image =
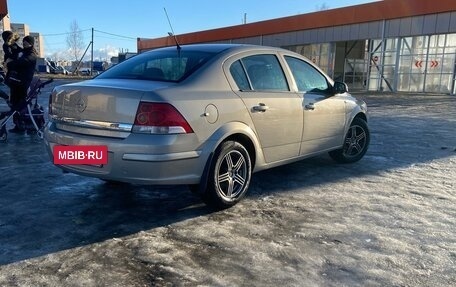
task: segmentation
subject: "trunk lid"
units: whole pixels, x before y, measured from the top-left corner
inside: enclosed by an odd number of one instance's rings
[[[165,82],[157,82],[138,80],[104,79],[96,79],[87,81],[71,84],[56,87],[51,94],[49,115],[56,124],[58,129],[79,133],[103,136],[126,137],[130,132],[135,119],[136,114],[139,103],[146,93],[148,94],[148,100],[155,100],[159,102],[163,101],[159,96],[155,96],[152,92],[167,87],[172,84]]]

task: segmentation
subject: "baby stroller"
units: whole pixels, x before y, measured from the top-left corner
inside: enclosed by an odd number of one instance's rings
[[[43,107],[38,104],[38,94],[40,94],[42,88],[53,81],[53,79],[43,81],[38,77],[34,77],[29,87],[25,101],[16,106],[10,106],[10,111],[0,113],[0,141],[7,141],[7,133],[6,126],[9,120],[17,113],[19,114],[18,121],[14,124],[24,130],[29,134],[36,133],[41,139],[43,136],[42,130],[45,124],[44,111]],[[4,92],[0,93],[0,97],[5,99],[9,104],[8,97]]]

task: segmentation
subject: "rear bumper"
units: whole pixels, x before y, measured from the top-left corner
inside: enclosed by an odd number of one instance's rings
[[[60,169],[85,176],[94,177],[106,180],[143,184],[161,185],[188,184],[195,184],[199,183],[207,160],[210,153],[210,147],[206,150],[198,148],[199,143],[195,134],[172,135],[148,135],[132,134],[124,139],[90,136],[70,133],[59,130],[58,131],[52,123],[47,126],[44,134],[46,149],[53,162],[53,147],[57,145],[104,145],[108,147],[108,163],[102,166],[82,165],[57,165]]]

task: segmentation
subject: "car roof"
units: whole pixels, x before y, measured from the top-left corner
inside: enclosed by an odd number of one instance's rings
[[[206,52],[219,53],[224,51],[228,51],[228,50],[232,52],[237,51],[264,50],[281,51],[285,51],[289,52],[291,51],[276,47],[262,46],[258,45],[242,44],[229,44],[209,43],[204,44],[196,44],[180,45],[180,49],[187,51],[199,51]],[[162,50],[162,51],[176,49],[178,46],[169,46],[166,47],[155,49],[147,52]]]

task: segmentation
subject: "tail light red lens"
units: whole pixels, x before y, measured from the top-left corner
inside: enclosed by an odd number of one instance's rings
[[[156,134],[169,134],[192,133],[194,132],[183,116],[179,113],[175,107],[167,103],[156,103],[140,102],[136,115],[134,125],[132,131],[137,133]]]

